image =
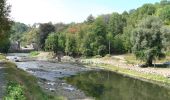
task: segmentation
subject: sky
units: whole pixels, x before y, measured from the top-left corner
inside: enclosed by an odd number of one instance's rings
[[[102,14],[106,14],[114,12],[118,12],[121,13],[126,10],[127,11],[131,10],[129,9],[134,9],[139,7],[146,3],[153,3],[161,1],[159,0],[7,0],[8,3],[12,6],[11,9],[11,19],[15,21],[20,22],[31,25],[35,23],[45,23],[49,22],[56,23],[61,22],[65,23],[78,22],[82,22],[91,14],[96,17],[97,16]]]

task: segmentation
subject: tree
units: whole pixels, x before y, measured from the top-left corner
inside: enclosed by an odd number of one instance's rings
[[[94,44],[93,46],[95,35],[91,32],[87,32],[87,33],[83,39],[82,50],[82,54],[85,56],[94,56],[93,51],[94,53]]]
[[[36,43],[37,45],[38,41],[38,38],[37,40],[38,36],[37,28],[33,27],[30,27],[32,28],[28,28],[30,29],[26,31],[28,32],[21,33],[23,34],[21,36],[23,37],[20,37],[19,41],[21,38],[21,44],[24,46],[32,43]]]
[[[47,38],[50,33],[55,32],[55,27],[51,24],[53,23],[43,23],[45,24],[40,24],[39,29],[39,33],[38,31],[39,35],[39,43],[40,49],[44,49],[45,43],[46,38]]]
[[[114,53],[116,53],[121,54],[125,52],[125,48],[123,44],[122,36],[123,35],[119,34],[115,36],[113,42],[113,47]]]
[[[170,5],[168,5],[158,10],[158,12],[157,12],[159,17],[163,20],[165,24],[170,25]]]
[[[74,35],[72,34],[68,34],[66,37],[66,42],[65,47],[66,45],[65,50],[66,54],[71,56],[75,56],[76,52],[76,40]]]
[[[113,39],[113,35],[110,31],[106,36],[106,38],[108,42],[109,54],[111,54],[111,44]]]
[[[163,44],[165,48],[165,51],[170,51],[170,27],[166,26],[165,26],[161,28],[161,33],[163,33]]]
[[[93,55],[105,55],[107,50],[105,46],[106,44],[106,40],[105,42],[106,36],[106,26],[104,20],[105,19],[101,16],[99,16],[95,21],[92,27],[92,31],[91,34],[92,32],[94,39],[93,37],[93,41],[94,42],[90,43],[90,45],[93,50]]]
[[[8,50],[10,45],[9,38],[10,35],[9,32],[12,22],[9,18],[10,9],[10,5],[7,5],[6,0],[1,0],[0,3],[0,52],[6,52],[6,54]]]
[[[87,22],[88,24],[92,24],[95,20],[95,19],[91,13],[87,18]]]
[[[114,35],[112,36],[116,36],[118,34],[122,34],[123,32],[123,28],[125,24],[125,21],[123,21],[122,15],[121,15],[117,13],[113,13],[110,18],[108,29],[108,32],[110,32]]]
[[[56,33],[51,33],[48,37],[45,42],[45,50],[48,51],[54,51],[54,53],[57,53],[58,49],[58,34]]]
[[[14,22],[12,26],[11,25],[10,35],[11,33],[10,40],[13,41],[20,41],[24,33],[26,33],[28,31],[29,27],[23,23],[18,22]]]
[[[146,66],[152,66],[152,62],[154,58],[158,57],[159,58],[163,55],[162,50],[163,49],[162,38],[161,28],[163,24],[162,25],[162,21],[157,17],[151,16],[141,21],[136,29],[134,29],[133,34],[132,40],[133,46],[133,52],[136,56],[138,58],[145,61],[146,62]]]

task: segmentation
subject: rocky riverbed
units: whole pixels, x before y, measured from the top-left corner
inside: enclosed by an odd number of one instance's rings
[[[40,60],[31,59],[27,59],[26,55],[10,54],[7,58],[16,63],[18,68],[22,69],[37,77],[39,80],[39,85],[46,91],[52,93],[52,94],[61,96],[65,97],[69,100],[82,100],[87,99],[89,100],[89,96],[88,98],[82,91],[71,85],[66,83],[65,81],[60,78],[67,77],[68,77],[72,75],[76,75],[78,73],[87,71],[92,70],[92,69],[84,67],[84,66],[78,64],[64,63],[55,62]]]

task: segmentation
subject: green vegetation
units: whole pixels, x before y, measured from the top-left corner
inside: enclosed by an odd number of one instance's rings
[[[11,24],[12,23],[10,19],[9,20],[10,7],[6,2],[6,0],[1,0],[0,3],[0,24],[1,22],[0,27],[0,52],[2,52],[7,53],[9,48],[10,44],[9,38],[10,36],[9,32]]]
[[[25,96],[24,95],[24,88],[20,85],[16,83],[9,82],[7,86],[7,90],[6,88],[7,93],[5,97],[4,96],[4,100],[26,100]]]
[[[134,30],[132,38],[133,38],[133,51],[136,57],[146,62],[146,65],[144,66],[153,66],[152,62],[153,62],[154,59],[163,57],[164,54],[162,52],[163,45],[162,42],[163,33],[161,33],[162,22],[161,21],[158,17],[154,17],[152,16],[147,18],[142,21],[141,22],[135,30]]]
[[[18,25],[22,28],[20,30],[28,30],[26,31],[21,31],[22,36],[20,38],[22,44],[25,45],[33,43],[38,44],[39,49],[47,51],[52,51],[56,53],[62,52],[63,54],[76,57],[77,56],[81,56],[92,57],[97,55],[104,56],[107,54],[113,54],[132,53],[136,55],[136,57],[142,60],[146,63],[146,66],[152,66],[152,61],[157,59],[163,57],[166,52],[170,49],[170,31],[169,27],[170,23],[169,15],[170,17],[169,10],[170,4],[168,0],[164,0],[159,3],[151,4],[145,4],[137,9],[133,9],[129,11],[125,11],[122,13],[113,12],[112,14],[104,14],[97,17],[96,18],[91,15],[89,15],[85,21],[81,23],[72,23],[68,24],[58,23],[57,24],[47,23],[40,24],[38,28],[36,23],[32,26],[28,26],[24,27],[24,25]],[[15,26],[13,30],[18,30]],[[12,37],[17,37],[16,33],[14,36]]]
[[[7,58],[2,54],[0,52],[0,60],[5,60]]]
[[[51,24],[53,23],[46,23],[44,24],[40,24],[38,34],[39,32],[38,37],[38,42],[40,49],[44,50],[45,45],[45,41],[50,33],[55,31],[55,27]]]
[[[11,42],[17,41],[21,41],[22,38],[24,33],[28,31],[29,27],[23,23],[17,22],[16,22],[12,24],[10,32],[11,34],[10,38]]]
[[[37,51],[32,51],[32,53],[31,51],[29,55],[33,57],[39,55],[41,53]]]
[[[36,78],[33,76],[22,70],[18,69],[17,69],[16,65],[10,62],[6,62],[5,66],[5,68],[6,66],[5,71],[7,74],[6,73],[6,78],[8,82],[16,83],[16,85],[13,85],[12,89],[19,89],[18,92],[23,92],[24,96],[26,99],[27,100],[62,100],[65,98],[61,97],[60,97],[49,95],[42,90],[40,86],[39,86],[37,82],[37,78]],[[16,92],[12,90],[9,91],[11,91],[10,94],[12,91],[12,94]],[[17,92],[16,96],[18,94]],[[22,91],[19,90],[21,89]],[[12,85],[11,83],[10,85]],[[22,90],[21,88],[22,86]],[[19,96],[21,96],[20,94]],[[20,98],[19,100],[21,100]]]

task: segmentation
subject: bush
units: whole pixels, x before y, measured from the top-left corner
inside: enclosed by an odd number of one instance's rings
[[[4,98],[4,100],[26,100],[26,97],[24,95],[24,90],[22,86],[18,84],[13,82],[9,82],[7,86],[7,94]]]
[[[40,54],[38,51],[34,51],[30,53],[30,56],[36,56]]]

